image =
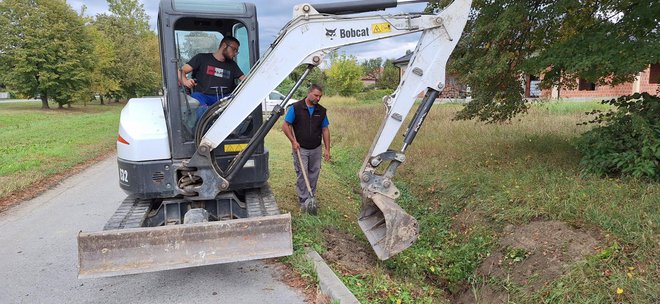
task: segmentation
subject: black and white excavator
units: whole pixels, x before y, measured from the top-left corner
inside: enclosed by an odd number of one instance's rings
[[[357,221],[379,259],[385,260],[411,246],[418,234],[417,221],[394,202],[401,195],[392,180],[398,167],[405,161],[405,153],[412,143],[433,103],[445,86],[445,66],[461,35],[470,13],[471,0],[456,0],[443,10],[432,13],[383,14],[382,10],[400,5],[428,1],[380,0],[295,5],[293,9],[293,17],[281,30],[269,49],[260,58],[256,7],[252,4],[203,0],[161,0],[158,20],[164,96],[130,99],[121,114],[117,144],[119,184],[129,194],[101,231],[78,233],[79,278],[112,276],[292,255],[293,251],[290,213],[281,214],[269,185],[268,151],[264,146],[264,138],[284,112],[284,107],[312,69],[324,62],[324,57],[340,47],[414,33],[422,33],[397,89],[383,99],[385,107],[384,119],[358,174],[362,190],[362,208]],[[177,78],[180,67],[196,53],[214,51],[223,37],[228,35],[238,38],[241,49],[235,61],[247,75],[230,96],[213,105],[198,119],[195,113],[200,103],[185,93]],[[298,65],[304,65],[306,70],[282,102],[274,107],[267,119],[263,118],[261,103]],[[402,147],[393,150],[390,146],[421,91],[426,93],[405,132]]]

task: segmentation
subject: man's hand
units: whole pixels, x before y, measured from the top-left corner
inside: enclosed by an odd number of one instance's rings
[[[300,149],[300,145],[297,141],[293,141],[292,143],[292,147],[293,151],[296,151]]]
[[[195,80],[194,79],[190,79],[184,78],[183,83],[184,86],[190,89],[191,89],[197,84]]]
[[[324,160],[329,162],[331,160],[331,156],[330,151],[329,149],[323,149],[323,156]]]

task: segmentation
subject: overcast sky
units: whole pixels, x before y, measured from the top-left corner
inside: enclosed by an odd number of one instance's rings
[[[259,25],[260,44],[260,48],[262,52],[266,50],[281,28],[291,19],[292,15],[293,6],[305,2],[304,0],[295,1],[297,0],[248,0],[244,2],[253,2],[257,7],[257,13]],[[366,59],[381,57],[387,59],[395,59],[405,55],[406,50],[413,50],[419,37],[419,34],[413,34],[403,37],[393,38],[377,41],[341,48],[338,52],[356,56],[359,61]],[[87,6],[87,15],[92,16],[101,13],[107,12],[108,8],[106,0],[67,0],[73,9],[79,12],[83,4]],[[156,31],[156,20],[159,2],[155,0],[139,0],[143,5],[146,12],[150,17],[150,26],[152,30]],[[411,12],[417,12],[421,11],[425,8],[425,4],[409,4],[402,7],[385,10],[380,12],[382,14],[394,14],[406,11]],[[317,0],[313,0],[309,3],[334,2],[340,2],[335,0],[321,1]]]

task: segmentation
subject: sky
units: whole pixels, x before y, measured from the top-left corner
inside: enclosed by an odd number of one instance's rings
[[[304,0],[293,1],[287,0],[246,0],[256,5],[259,27],[260,51],[265,51],[274,39],[281,28],[291,19],[293,8],[296,4],[305,3]],[[413,50],[421,34],[411,34],[403,37],[398,37],[350,46],[339,49],[340,54],[354,55],[360,62],[368,59],[381,57],[385,59],[395,59],[405,55],[406,50]],[[102,13],[107,13],[108,7],[106,0],[67,0],[70,6],[79,13],[83,4],[87,7],[85,15],[92,16]],[[156,31],[156,23],[159,1],[153,0],[139,0],[143,5],[145,11],[150,18],[150,26],[152,30]],[[405,12],[420,12],[425,8],[426,4],[410,4],[378,12],[378,14],[395,14]],[[321,1],[313,0],[308,3],[318,3],[339,2],[335,0]]]

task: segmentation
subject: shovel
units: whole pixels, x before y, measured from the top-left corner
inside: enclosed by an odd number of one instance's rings
[[[299,148],[296,152],[298,158],[300,169],[302,172],[306,187],[310,196],[303,202],[302,209],[306,212],[312,215],[317,215],[317,203],[313,193],[311,187],[307,174],[306,170],[302,166],[302,159]]]
[[[305,168],[303,168],[303,164],[300,149],[296,149],[296,153],[299,163],[299,167],[302,172],[306,187],[308,191],[309,196],[303,203],[301,207],[303,211],[309,214],[313,215],[317,215],[317,203],[313,193],[311,187]],[[291,126],[291,132],[293,136],[296,141],[295,134]]]

